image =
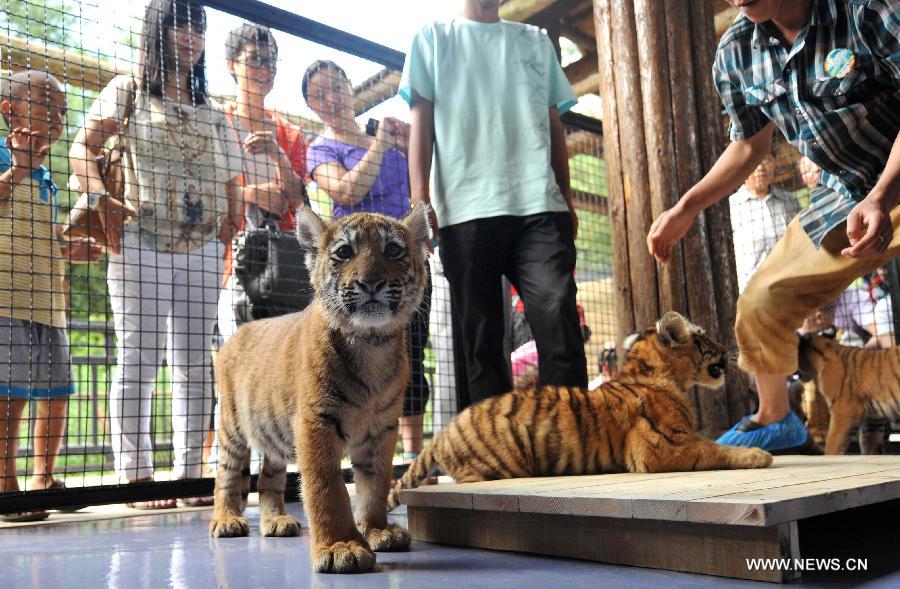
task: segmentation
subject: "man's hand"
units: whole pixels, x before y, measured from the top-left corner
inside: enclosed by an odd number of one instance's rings
[[[572,227],[573,237],[573,241],[577,238],[579,225],[579,221],[578,217],[577,212],[574,206],[570,206],[569,211]]]
[[[282,154],[282,150],[278,144],[273,133],[269,131],[249,133],[243,143],[244,149],[249,153],[254,155],[265,154],[277,160]]]
[[[391,117],[385,117],[380,123],[375,138],[377,144],[384,147],[385,150],[395,147],[404,151],[408,148],[410,129],[410,125],[398,119]]]
[[[245,187],[243,196],[245,202],[254,204],[268,212],[281,217],[286,211],[290,205],[289,199],[285,196],[281,189],[277,187],[277,183],[267,183],[267,184]]]
[[[43,137],[27,128],[19,127],[13,129],[7,137],[6,144],[10,152],[12,169],[19,170],[27,176],[31,171],[38,168],[43,162],[50,150],[49,137]],[[16,183],[24,178],[14,178]]]
[[[218,234],[218,238],[225,246],[230,248],[233,240],[239,231],[242,220],[242,216],[239,214],[234,214],[230,213],[224,217]]]
[[[88,263],[97,262],[103,253],[104,248],[101,244],[90,238],[75,238],[65,243],[61,249],[63,258],[73,264]]]
[[[672,250],[690,229],[697,215],[678,204],[663,213],[653,222],[647,237],[647,245],[650,254],[654,256],[659,263],[667,264],[671,260]]]
[[[891,204],[882,196],[871,192],[867,197],[852,209],[847,219],[847,231],[850,247],[843,249],[841,253],[844,257],[860,259],[870,259],[878,256],[886,250],[892,241],[894,229],[890,216]]]
[[[428,218],[431,229],[434,242],[439,244],[440,236],[437,217],[433,207],[429,203],[428,212]],[[427,240],[426,245],[430,254],[434,254],[434,246],[431,240]]]
[[[115,253],[121,252],[121,246],[124,226],[136,213],[135,209],[125,200],[120,200],[109,195],[102,195],[97,204],[97,212],[103,227],[106,238],[106,245]]]

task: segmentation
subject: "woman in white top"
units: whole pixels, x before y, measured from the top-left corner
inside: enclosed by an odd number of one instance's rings
[[[72,170],[101,213],[111,250],[108,269],[108,284],[118,343],[117,364],[109,392],[109,411],[116,468],[120,478],[131,483],[153,479],[151,415],[151,398],[164,350],[172,382],[172,417],[175,479],[201,477],[201,447],[209,424],[212,405],[209,358],[210,334],[215,321],[224,245],[230,241],[240,220],[243,203],[236,181],[242,170],[241,152],[233,129],[220,107],[212,103],[206,93],[204,39],[206,20],[203,6],[195,0],[152,0],[146,8],[136,77],[118,76],[103,90],[92,107],[70,153]],[[136,212],[134,222],[124,226],[121,216],[104,213],[108,199],[95,160],[108,136],[123,134],[127,146],[125,162],[126,200]],[[175,507],[175,499],[135,503],[137,508]],[[210,497],[185,502],[200,505],[211,501]]]

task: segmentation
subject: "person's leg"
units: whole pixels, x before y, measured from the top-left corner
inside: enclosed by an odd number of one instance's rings
[[[540,384],[587,388],[587,374],[583,335],[580,327],[576,306],[576,286],[573,274],[575,267],[576,255],[570,219],[567,213],[547,213],[525,217],[516,239],[511,247],[510,262],[507,274],[521,296],[525,306],[525,314],[533,333],[538,352]]]
[[[145,246],[137,236],[129,235],[124,238],[122,253],[109,255],[108,282],[110,302],[113,311],[117,342],[117,363],[109,389],[109,417],[112,445],[116,469],[120,479],[129,482],[151,480],[153,475],[151,422],[152,404],[151,396],[163,354],[166,319],[171,301],[171,256],[159,253]]]
[[[429,259],[433,286],[431,311],[429,318],[431,347],[435,360],[435,378],[432,382],[432,430],[435,435],[446,426],[457,412],[456,386],[450,306],[450,295],[449,288],[440,259],[440,246]]]
[[[0,492],[11,492],[20,490],[16,475],[16,463],[21,419],[29,398],[30,380],[30,367],[32,363],[29,322],[4,317],[0,317]]]
[[[46,396],[38,401],[38,414],[34,429],[34,470],[31,483],[32,488],[41,489],[64,485],[62,481],[56,482],[53,476],[56,460],[66,432],[68,401],[69,395],[76,393],[67,333],[64,329],[41,325],[36,331],[35,342],[40,345],[39,354],[41,370],[40,394]]]
[[[809,313],[834,301],[852,280],[880,266],[900,253],[900,232],[896,233],[889,249],[876,259],[860,260],[842,257],[839,252],[848,244],[843,224],[829,233],[818,250],[811,242],[795,217],[782,238],[750,281],[737,302],[736,336],[740,352],[739,366],[756,377],[760,402],[758,413],[746,418],[718,439],[722,444],[759,446],[765,449],[781,450],[805,444],[808,439],[808,434],[797,416],[789,410],[786,380],[797,368],[798,330]],[[900,207],[891,212],[895,228],[900,222]]]
[[[430,395],[430,387],[425,373],[424,354],[428,341],[428,321],[431,303],[431,281],[429,276],[420,305],[411,317],[408,327],[408,347],[410,374],[410,382],[405,394],[403,412],[400,424],[400,433],[404,450],[404,458],[417,456],[422,448],[423,425],[425,409]]]
[[[173,277],[173,306],[171,311],[168,334],[170,366],[172,377],[172,411],[174,460],[173,478],[196,478],[202,475],[202,450],[213,405],[210,377],[210,345],[212,330],[216,320],[219,292],[218,281],[221,274],[222,247],[217,240],[195,251],[175,257],[176,268]]]
[[[410,461],[416,457],[421,452],[423,445],[423,439],[424,415],[420,413],[412,415],[403,415],[400,419],[400,429],[404,454],[404,460]]]
[[[470,221],[442,229],[441,257],[450,287],[453,309],[459,321],[461,334],[460,345],[465,354],[470,402],[475,403],[482,399],[509,391],[512,386],[508,363],[504,356],[503,345],[504,332],[503,297],[501,282],[511,225],[515,221],[510,216]]]
[[[0,493],[20,491],[16,473],[16,461],[20,431],[20,423],[28,399],[3,395],[0,399]]]
[[[34,468],[31,484],[31,489],[44,489],[49,487],[54,483],[53,474],[56,460],[66,427],[68,397],[48,399],[40,399],[37,403],[38,410],[34,428]]]

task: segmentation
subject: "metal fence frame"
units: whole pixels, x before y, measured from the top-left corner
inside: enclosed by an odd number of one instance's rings
[[[96,505],[170,498],[211,495],[215,480],[207,478],[124,484],[118,484],[43,490],[31,490],[4,494],[0,509],[0,513],[62,508],[81,505]],[[405,57],[403,53],[355,35],[255,0],[201,0],[207,7],[227,13],[382,65],[391,70],[401,71]],[[105,386],[100,380],[100,368],[106,366],[110,370],[116,363],[114,330],[110,323],[77,321],[70,321],[69,329],[93,332],[103,332],[104,336],[103,355],[81,355],[72,357],[73,368],[87,367],[91,381],[85,389],[95,416],[101,403],[100,395]],[[60,449],[59,457],[69,454],[103,454],[104,469],[111,464],[112,456],[109,446],[102,443],[99,420],[94,418],[90,431],[89,443],[70,446],[68,434]],[[573,113],[567,113],[561,118],[569,130],[583,131],[596,136],[597,145],[602,145],[602,125],[600,121]],[[295,501],[299,499],[297,473],[289,473],[285,494],[286,500]],[[161,440],[154,437],[154,450],[171,449],[171,440]],[[399,477],[405,469],[406,465],[394,465],[394,476]],[[344,480],[349,483],[353,480],[352,469],[344,469]],[[30,447],[19,447],[19,455],[27,455]],[[256,474],[251,481],[254,492],[256,487]]]

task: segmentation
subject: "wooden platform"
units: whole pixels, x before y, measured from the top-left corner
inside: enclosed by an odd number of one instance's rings
[[[612,563],[778,582],[800,578],[797,570],[749,570],[748,558],[801,558],[798,521],[848,509],[900,499],[900,456],[778,456],[770,469],[656,474],[614,474],[573,477],[519,479],[457,485],[439,485],[401,492],[401,500],[408,505],[410,531],[416,540],[560,556]]]

